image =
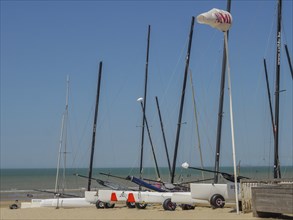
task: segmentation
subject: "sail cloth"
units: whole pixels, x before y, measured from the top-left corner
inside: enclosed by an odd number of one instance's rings
[[[201,14],[197,16],[197,22],[201,24],[205,24],[209,25],[214,28],[216,28],[224,32],[228,31],[232,24],[232,17],[230,13],[226,11],[214,8],[209,11]]]
[[[166,190],[159,188],[153,185],[146,182],[141,179],[137,178],[133,176],[129,176],[125,179],[132,181],[132,182],[138,184],[136,185],[142,186],[149,189],[153,190],[157,192],[166,192]]]

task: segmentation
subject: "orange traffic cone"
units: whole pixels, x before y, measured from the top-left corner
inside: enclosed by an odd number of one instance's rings
[[[135,203],[135,199],[133,193],[130,193],[129,192],[127,201],[131,203]]]
[[[117,198],[116,193],[112,192],[111,197],[111,201],[118,201]]]

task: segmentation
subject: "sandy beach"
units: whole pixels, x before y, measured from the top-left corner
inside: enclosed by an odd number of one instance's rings
[[[238,216],[234,211],[233,213],[234,207],[229,207],[221,209],[212,209],[209,207],[197,207],[193,210],[184,211],[179,207],[174,211],[164,211],[161,205],[149,205],[146,209],[142,210],[136,209],[129,209],[123,204],[116,204],[115,208],[111,209],[96,209],[95,206],[87,208],[39,208],[17,209],[9,209],[9,205],[14,202],[10,202],[6,201],[1,203],[0,219],[46,219],[46,220],[53,219],[261,219],[253,217],[252,213],[245,213],[247,214],[240,213]]]

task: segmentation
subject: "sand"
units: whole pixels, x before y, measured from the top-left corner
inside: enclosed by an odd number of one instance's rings
[[[45,219],[47,220],[52,219],[261,219],[259,218],[253,217],[252,213],[245,213],[247,214],[240,213],[238,216],[234,211],[233,207],[229,207],[220,209],[212,209],[209,207],[197,207],[193,210],[183,210],[179,207],[174,211],[165,211],[161,205],[149,205],[146,209],[142,210],[136,209],[137,208],[131,209],[127,208],[124,204],[116,204],[115,208],[111,209],[96,209],[95,207],[85,208],[61,208],[57,209],[52,207],[48,208],[39,208],[17,209],[9,209],[9,205],[14,202],[0,202],[0,219],[36,219],[40,220]]]

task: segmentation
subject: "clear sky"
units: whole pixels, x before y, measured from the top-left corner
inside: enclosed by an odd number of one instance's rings
[[[137,99],[143,95],[147,34],[147,26],[151,25],[148,90],[146,107],[152,138],[157,154],[159,166],[166,167],[167,163],[154,96],[158,96],[171,159],[173,159],[174,146],[189,30],[192,16],[196,16],[213,8],[226,9],[226,1],[69,1],[1,1],[1,168],[37,168],[56,167],[62,116],[65,108],[66,76],[70,76],[70,88],[67,153],[67,167],[88,167],[97,81],[98,63],[103,60],[103,71],[94,165],[96,167],[138,167],[140,147],[142,113]],[[232,1],[231,13],[234,19],[229,38],[229,57],[231,72],[236,152],[236,159],[243,165],[273,165],[273,137],[266,90],[263,61],[263,57],[267,58],[272,98],[274,96],[276,37],[276,18],[277,0],[258,1]],[[206,25],[195,23],[190,65],[193,77],[199,122],[199,129],[204,166],[214,166],[218,104],[223,44],[223,33]],[[280,94],[280,155],[281,165],[292,165],[293,150],[292,125],[293,99],[292,82],[283,44],[287,44],[292,58],[292,22],[293,0],[284,0],[283,5],[281,66],[281,89],[285,91]],[[195,166],[200,166],[190,80],[187,84],[177,166],[186,161]],[[221,160],[221,166],[232,166],[231,137],[228,96],[226,82],[223,125]],[[145,166],[153,166],[149,142],[146,135],[145,142]]]

